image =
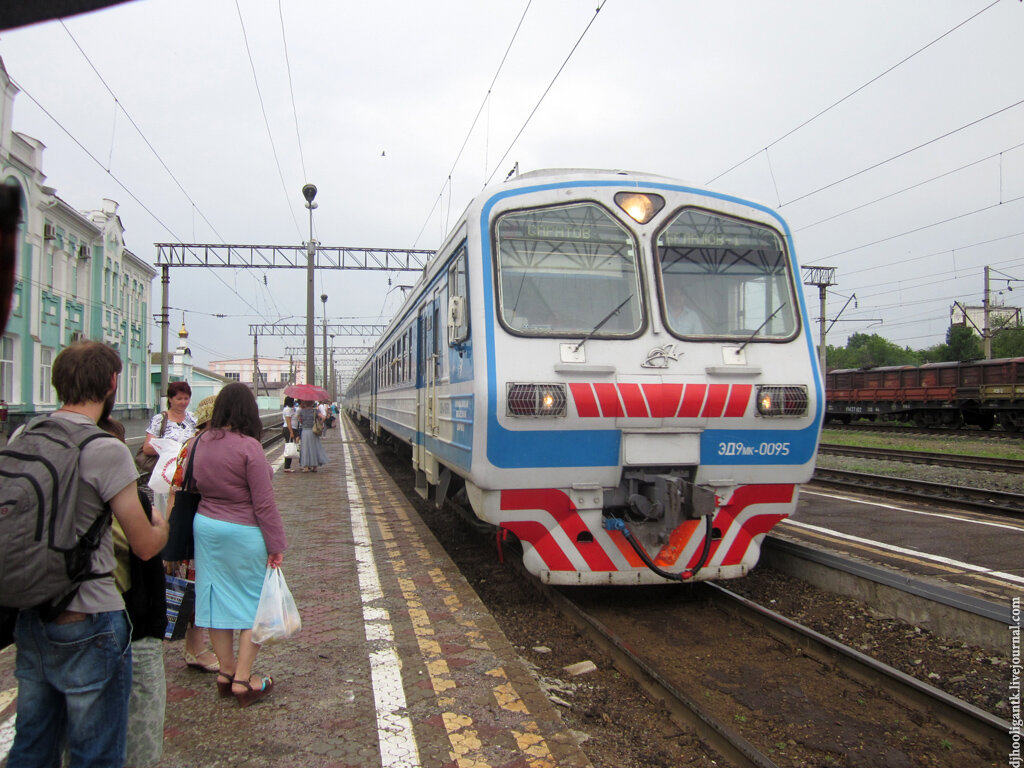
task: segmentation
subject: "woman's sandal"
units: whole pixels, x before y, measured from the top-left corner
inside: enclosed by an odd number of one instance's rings
[[[184,659],[188,667],[210,673],[214,673],[219,671],[219,661],[215,658],[214,662],[207,664],[202,663],[199,658],[205,654],[213,652],[207,649],[197,654],[190,652],[187,647],[183,649]]]
[[[273,687],[274,683],[271,677],[267,676],[261,676],[262,687],[259,689],[254,689],[248,680],[243,680],[233,679],[233,684],[238,684],[244,686],[247,690],[240,693],[232,692],[238,703],[239,707],[245,707],[269,694]]]
[[[233,673],[218,672],[217,686],[220,699],[221,698],[230,698],[233,694],[232,688],[233,678]],[[228,678],[225,682],[221,678]]]

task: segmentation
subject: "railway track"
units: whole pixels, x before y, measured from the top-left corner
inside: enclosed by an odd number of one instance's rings
[[[518,585],[529,584],[590,641],[615,661],[615,667],[669,713],[679,731],[673,735],[647,719],[648,738],[690,745],[708,760],[708,747],[726,757],[716,763],[749,766],[837,765],[910,765],[923,755],[930,766],[1002,765],[1008,748],[1008,723],[894,670],[887,676],[874,668],[888,668],[808,630],[785,640],[786,628],[768,631],[763,609],[746,614],[747,608],[729,593],[706,585],[636,589],[573,589],[560,592],[526,575],[515,553],[502,560],[520,572],[503,578],[490,566],[469,565],[479,593],[491,593],[506,614],[520,629],[511,631],[525,648],[548,636],[543,628],[521,630],[531,613],[515,605],[533,605]],[[456,560],[474,564],[487,559],[480,551],[493,545],[493,534],[466,547],[466,529],[452,529],[451,505],[443,512],[423,502],[421,513],[440,527],[435,531]],[[584,731],[602,712],[583,702],[604,699],[582,693],[569,695],[573,708],[582,707],[571,720]],[[582,657],[565,651],[577,645],[569,632],[555,648],[567,663]],[[818,706],[817,695],[836,691],[840,712]],[[680,668],[706,675],[695,682],[678,679]],[[608,679],[608,667],[598,659],[602,679]],[[590,594],[589,604],[581,605],[577,596]],[[587,678],[580,678],[582,690],[591,689]],[[624,714],[618,728],[633,720]],[[782,700],[768,700],[767,695],[782,695]]]
[[[828,487],[874,494],[878,493],[942,504],[952,504],[989,513],[999,513],[1017,517],[1024,515],[1024,495],[1006,492],[916,480],[900,477],[822,468],[818,467],[815,471],[810,485],[814,487]]]
[[[831,455],[874,459],[879,460],[969,469],[991,472],[1024,473],[1024,460],[982,457],[960,454],[956,455],[944,454],[934,452],[852,446],[823,443],[819,445],[819,453]]]
[[[781,765],[812,764],[828,765],[854,741],[857,750],[878,751],[878,759],[895,759],[896,748],[886,745],[887,737],[897,744],[912,739],[924,739],[914,750],[931,749],[930,765],[957,765],[966,758],[971,765],[984,753],[992,763],[1010,752],[1009,723],[802,626],[714,584],[699,584],[699,602],[673,600],[667,596],[607,600],[609,592],[563,593],[532,580],[536,588],[589,639],[607,653],[621,671],[635,678],[648,695],[666,708],[679,726],[690,729],[734,765],[764,768]],[[669,664],[662,644],[651,642],[659,635],[652,627],[675,625],[667,645],[688,660],[682,666]],[[852,735],[874,717],[888,723],[885,736]],[[714,659],[729,655],[722,638],[728,636],[728,647],[747,647],[749,655],[724,660],[734,674],[728,675]],[[707,627],[709,631],[690,634],[695,625]]]
[[[282,438],[282,433],[280,429],[275,429],[281,422],[281,415],[276,412],[271,414],[261,414],[260,418],[263,426],[262,444],[265,448],[273,444]],[[131,450],[134,453],[145,439],[145,435],[137,435],[135,436],[126,438],[125,443]]]
[[[923,435],[952,437],[961,436],[976,439],[981,438],[997,440],[1020,440],[1024,435],[1024,431],[1010,432],[999,429],[985,430],[972,426],[964,426],[957,428],[925,428],[908,425],[885,423],[867,423],[845,424],[835,421],[831,421],[825,425],[825,430],[833,430],[847,432],[862,432],[880,434],[890,433],[910,436],[915,435]]]

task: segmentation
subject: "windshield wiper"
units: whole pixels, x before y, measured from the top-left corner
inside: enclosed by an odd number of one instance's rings
[[[592,330],[572,349],[573,353],[577,352],[584,344],[588,340],[592,337],[614,316],[631,300],[633,294],[629,294],[621,303],[596,324]]]
[[[786,302],[783,302],[749,337],[739,348],[738,351],[742,351],[757,335],[774,317],[782,309],[786,306]]]

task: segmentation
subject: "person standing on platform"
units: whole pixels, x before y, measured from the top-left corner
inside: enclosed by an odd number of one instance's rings
[[[282,430],[285,443],[294,443],[295,439],[295,431],[293,422],[296,415],[295,402],[293,398],[289,396],[284,399],[284,407],[282,411]],[[291,469],[292,457],[286,456],[283,465],[285,473],[292,473],[296,470]]]
[[[302,401],[298,416],[301,433],[300,462],[303,472],[317,472],[319,466],[327,464],[327,456],[316,428],[322,431],[324,423],[319,414],[316,405],[311,401]]]
[[[184,638],[183,657],[188,667],[202,672],[215,673],[219,671],[219,664],[215,653],[206,646],[204,630],[195,624],[194,616],[189,619]],[[196,435],[207,428],[212,417],[215,396],[210,396],[201,400],[195,411]],[[186,560],[178,562],[167,563],[168,573],[195,582],[194,560]],[[183,445],[178,458],[178,465],[171,483],[172,491],[181,488],[184,463],[193,439]]]
[[[243,707],[267,695],[274,685],[272,678],[252,673],[259,646],[251,641],[251,632],[267,567],[280,567],[286,545],[284,527],[275,501],[272,482],[273,472],[260,441],[262,426],[254,393],[243,383],[231,383],[222,390],[215,401],[210,427],[194,440],[191,446],[195,487],[202,496],[194,522],[197,625],[207,627],[219,664],[217,683],[221,697],[234,696]],[[237,656],[234,649],[234,630],[239,630]]]
[[[123,600],[112,574],[116,563],[110,526],[105,528],[92,562],[92,572],[108,575],[84,581],[67,607],[54,618],[37,608],[20,610],[14,636],[16,647],[15,673],[18,680],[16,731],[7,762],[9,768],[59,765],[64,745],[69,751],[71,765],[124,765],[132,663],[130,629]],[[138,496],[137,469],[129,449],[116,439],[96,439],[86,444],[79,455],[78,514],[75,527],[81,534],[109,507],[121,527],[133,552],[145,561],[158,555],[167,541],[167,522],[158,511],[148,520]],[[122,363],[117,351],[98,341],[81,341],[64,348],[53,362],[51,381],[63,406],[48,417],[94,427],[112,412]]]
[[[196,422],[192,413],[187,410],[191,400],[191,388],[187,381],[175,381],[168,384],[167,397],[168,409],[154,415],[148,428],[141,452],[148,456],[158,456],[158,452],[151,444],[152,438],[167,438],[183,444],[189,440],[195,432]],[[139,477],[140,485],[147,496],[165,517],[167,513],[167,494],[154,494],[148,485],[149,474]]]

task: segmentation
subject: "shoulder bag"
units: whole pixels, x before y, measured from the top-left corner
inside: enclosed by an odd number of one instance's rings
[[[148,482],[149,477],[154,469],[159,457],[157,454],[151,455],[144,453],[145,439],[142,444],[136,452],[134,459],[136,465],[140,473],[140,483]],[[158,437],[164,437],[166,429],[168,416],[165,410],[162,414],[162,419],[160,431]]]
[[[202,496],[195,488],[193,476],[193,465],[201,435],[197,436],[193,441],[188,457],[182,483],[182,487],[175,492],[173,506],[170,511],[168,540],[160,556],[165,561],[178,561],[194,559],[193,521]]]

